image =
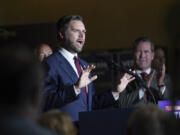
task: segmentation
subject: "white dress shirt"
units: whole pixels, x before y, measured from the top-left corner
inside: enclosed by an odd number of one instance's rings
[[[70,53],[70,52],[63,48],[62,47],[59,51],[69,63],[72,67],[76,73],[79,78],[79,75],[76,67],[74,61],[74,56],[78,57],[76,52],[76,54],[74,54]],[[80,94],[80,90],[79,90],[74,87],[74,90],[77,96],[78,95]]]

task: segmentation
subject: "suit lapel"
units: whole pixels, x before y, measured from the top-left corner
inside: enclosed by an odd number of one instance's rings
[[[87,63],[85,63],[82,59],[78,58],[79,61],[82,68],[85,69],[87,67]]]
[[[64,57],[65,56],[62,56],[58,51],[56,54],[56,58],[59,62],[59,64],[67,75],[70,77],[73,82],[77,81],[78,79],[78,77],[76,73],[70,64]]]
[[[56,59],[57,59],[59,63],[59,67],[60,65],[62,70],[63,69],[65,73],[70,77],[68,78],[72,78],[71,79],[74,84],[78,79],[78,77],[72,66],[70,64],[64,57],[65,56],[60,55],[62,54],[58,52],[56,54]],[[85,98],[83,89],[81,89],[81,96],[83,100],[84,103],[86,104],[87,103]],[[79,60],[82,67],[85,67],[85,65],[83,61],[81,60]]]

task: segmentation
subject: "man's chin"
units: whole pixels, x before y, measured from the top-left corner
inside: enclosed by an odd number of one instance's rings
[[[145,70],[149,68],[147,65],[141,65],[136,67],[141,70]]]
[[[142,69],[140,70],[146,70],[150,67],[145,66],[140,68]]]
[[[77,50],[76,48],[77,53],[80,53],[82,50],[82,48],[78,48]]]
[[[75,53],[79,53],[83,50],[81,49],[76,49],[72,52]]]
[[[71,51],[74,53],[80,53],[81,52],[83,48],[79,48],[75,47],[77,48],[73,47],[72,46]]]

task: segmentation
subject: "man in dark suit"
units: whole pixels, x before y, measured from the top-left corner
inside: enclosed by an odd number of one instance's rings
[[[128,82],[127,87],[125,85],[124,89],[119,90],[117,89],[116,91],[102,94],[95,97],[95,109],[98,109],[114,107],[126,107],[139,106],[144,105],[151,102],[155,104],[160,100],[168,99],[172,90],[171,81],[166,77],[165,70],[165,64],[163,64],[158,66],[162,66],[161,71],[157,71],[151,68],[151,64],[154,57],[154,46],[152,42],[149,38],[145,37],[140,37],[135,40],[133,45],[134,67],[135,72],[137,76],[136,79],[131,82]],[[120,81],[120,84],[124,82]]]
[[[43,78],[44,74],[43,69],[39,62],[38,62],[33,58],[33,54],[30,50],[26,48],[24,44],[22,46],[18,44],[12,43],[7,43],[4,48],[4,44],[1,44],[0,51],[0,61],[1,65],[0,67],[1,81],[0,90],[1,88],[0,101],[0,134],[3,135],[51,135],[50,132],[35,124],[35,117],[39,114],[42,96],[42,86]]]
[[[46,86],[44,92],[46,97],[45,99],[44,110],[46,111],[54,108],[58,108],[62,111],[68,113],[71,117],[74,122],[79,120],[78,116],[79,112],[86,111],[90,111],[92,104],[92,97],[94,92],[93,88],[92,83],[97,77],[96,75],[91,77],[90,72],[96,67],[92,65],[89,65],[83,60],[78,57],[78,53],[82,51],[85,42],[85,38],[86,30],[81,16],[75,15],[65,16],[60,19],[57,23],[57,27],[58,37],[61,45],[59,49],[46,59],[43,62],[47,71],[45,82]]]

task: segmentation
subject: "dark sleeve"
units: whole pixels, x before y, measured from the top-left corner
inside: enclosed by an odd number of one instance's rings
[[[64,85],[63,81],[61,80],[63,79],[56,71],[56,70],[55,66],[49,64],[44,61],[43,65],[44,65],[46,73],[45,80],[44,97],[44,111],[54,108],[58,108],[73,101],[77,99],[77,97],[74,91],[74,88],[72,84],[68,85]]]
[[[169,99],[170,99],[171,93],[172,95],[173,87],[172,81],[169,75],[166,75],[165,78],[164,82],[166,87],[166,89],[164,93],[162,98],[166,100]]]
[[[125,90],[119,94],[119,103],[120,107],[126,107],[124,108],[128,107],[131,107],[140,101],[139,98],[139,90],[137,89],[132,89],[130,90],[131,87],[127,87],[126,90]]]
[[[111,91],[107,91],[105,92],[97,95],[96,93],[93,97],[93,102],[92,106],[93,110],[105,109],[112,108],[118,108],[119,106],[119,101],[116,101],[113,96]]]
[[[97,109],[114,108],[124,108],[131,107],[137,104],[141,104],[141,102],[143,103],[144,101],[141,101],[139,98],[139,88],[136,84],[135,82],[131,83],[130,83],[124,91],[119,94],[119,99],[117,100],[115,100],[113,96],[111,91],[110,91],[97,95],[94,96],[93,105],[93,109]]]
[[[165,86],[166,88],[163,94],[162,93],[160,90],[160,88],[158,88],[157,83],[157,81],[155,87],[150,87],[150,89],[152,92],[155,98],[157,104],[158,100],[166,100],[170,99],[170,97],[172,93],[171,93],[173,89],[172,82],[169,76],[167,75],[166,74],[164,81]]]

